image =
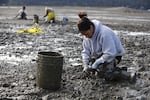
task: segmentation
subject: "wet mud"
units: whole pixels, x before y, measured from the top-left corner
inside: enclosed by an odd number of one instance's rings
[[[137,73],[137,79],[136,83],[132,84],[126,81],[116,82],[106,82],[105,80],[97,78],[83,78],[81,58],[80,54],[82,49],[82,37],[77,30],[76,23],[71,21],[65,24],[63,24],[60,20],[55,23],[51,24],[42,24],[42,20],[40,23],[40,27],[44,29],[44,33],[37,34],[23,33],[17,34],[16,31],[21,28],[28,28],[33,27],[32,21],[15,20],[11,19],[7,22],[5,18],[0,21],[0,82],[0,100],[150,100],[150,59],[149,55],[150,51],[150,37],[149,28],[145,26],[142,27],[143,22],[139,25],[133,23],[128,25],[129,24],[118,24],[104,23],[106,24],[118,32],[118,36],[119,36],[126,51],[126,53],[123,57],[121,63],[117,66],[122,67],[128,67],[128,71]],[[44,89],[38,87],[36,81],[38,51],[52,51],[60,53],[64,56],[64,61],[62,74],[61,87],[58,91],[52,91]],[[140,32],[147,33],[138,35],[126,34],[132,32],[136,33]]]

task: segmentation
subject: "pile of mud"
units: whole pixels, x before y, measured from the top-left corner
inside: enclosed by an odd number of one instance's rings
[[[82,48],[81,43],[82,45],[82,38],[78,32],[77,28],[75,23],[62,24],[58,23],[49,25],[40,25],[46,31],[41,34],[27,34],[29,33],[21,34],[16,34],[15,29],[22,25],[13,23],[10,24],[0,22],[0,57],[1,55],[0,62],[1,62],[0,69],[0,100],[136,100],[134,99],[143,100],[148,100],[150,96],[150,60],[149,56],[150,46],[150,35],[130,35],[124,34],[120,32],[119,36],[125,49],[126,49],[126,53],[123,58],[121,63],[118,65],[121,67],[128,67],[129,71],[137,72],[138,75],[136,84],[131,84],[127,82],[120,82],[108,83],[102,79],[96,78],[83,78],[82,75],[81,57],[80,55]],[[37,55],[39,51],[53,51],[61,53],[64,57],[64,62],[62,76],[61,84],[61,88],[57,91],[53,92],[48,90],[42,89],[37,87],[36,80],[37,65],[36,63]],[[24,27],[32,27],[32,25],[24,24]]]

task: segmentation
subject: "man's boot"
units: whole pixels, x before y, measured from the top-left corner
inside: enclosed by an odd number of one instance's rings
[[[120,75],[122,79],[129,81],[131,83],[135,83],[136,81],[136,73],[132,73],[125,71],[122,70]]]
[[[136,79],[137,77],[136,73],[131,73],[130,78],[130,83],[136,83]]]

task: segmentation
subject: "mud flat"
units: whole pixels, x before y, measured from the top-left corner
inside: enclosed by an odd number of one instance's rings
[[[91,8],[89,7],[83,8],[73,7],[75,8],[67,7],[53,7],[56,11],[57,17],[57,23],[48,25],[49,24],[43,24],[43,20],[42,18],[44,7],[29,7],[27,8],[29,15],[30,20],[25,20],[27,21],[12,19],[16,12],[20,7],[0,7],[0,72],[0,100],[150,100],[150,60],[149,56],[150,50],[150,28],[149,30],[150,22],[150,13],[145,11],[139,11],[134,9],[124,8]],[[82,38],[78,32],[75,21],[78,19],[77,14],[80,9],[85,10],[89,13],[89,18],[95,18],[101,20],[104,24],[108,25],[116,31],[122,42],[122,43],[126,50],[126,53],[123,58],[122,61],[119,65],[121,67],[128,67],[129,72],[137,72],[137,81],[134,85],[127,82],[118,82],[108,83],[101,79],[86,79],[82,77],[82,72],[81,59],[80,55],[82,48],[81,44],[82,42]],[[64,57],[63,73],[62,74],[61,88],[57,91],[53,92],[43,89],[37,87],[36,82],[36,75],[37,67],[36,63],[37,55],[39,51],[53,51],[61,53]],[[38,13],[41,19],[40,22],[40,27],[44,29],[44,33],[38,34],[31,34],[27,33],[21,34],[16,34],[16,31],[21,28],[29,28],[33,27],[32,18],[32,13]],[[69,18],[69,22],[65,24],[60,23],[63,16],[67,16]],[[67,8],[68,12],[65,12]]]

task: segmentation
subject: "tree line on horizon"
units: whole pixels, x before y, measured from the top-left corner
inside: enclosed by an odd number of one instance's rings
[[[101,7],[126,7],[140,9],[150,9],[150,0],[0,0],[0,5],[39,5],[54,6],[88,6],[95,7],[93,6],[98,7],[98,6]]]

